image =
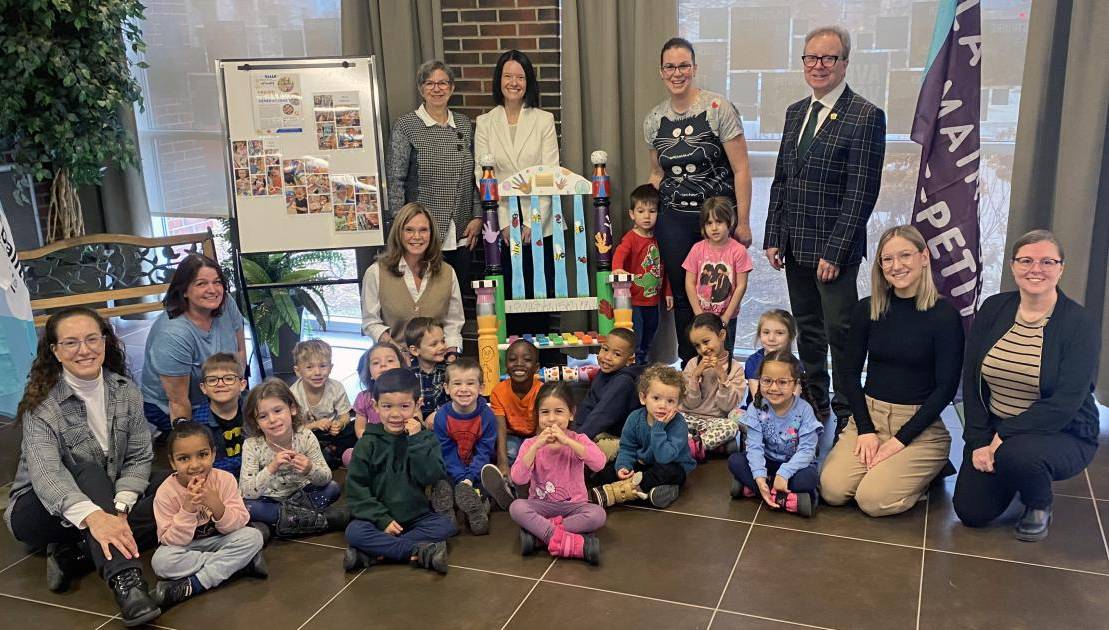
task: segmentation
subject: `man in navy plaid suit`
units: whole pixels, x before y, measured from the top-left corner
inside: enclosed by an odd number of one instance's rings
[[[785,267],[791,307],[799,328],[798,346],[820,417],[827,420],[830,404],[842,428],[850,414],[840,378],[852,308],[857,301],[856,276],[866,248],[866,224],[879,193],[884,156],[886,127],[884,111],[854,92],[844,83],[850,51],[850,35],[840,26],[816,28],[806,36],[802,59],[805,79],[813,95],[788,106],[773,182],[764,240],[765,255],[776,270]],[[835,397],[829,402],[829,378],[825,359],[831,346]]]

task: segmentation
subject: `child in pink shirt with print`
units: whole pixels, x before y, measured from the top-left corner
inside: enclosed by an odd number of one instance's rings
[[[596,472],[606,465],[606,456],[589,438],[568,428],[574,416],[574,397],[569,386],[562,382],[548,382],[541,387],[536,397],[535,407],[539,433],[523,442],[510,472],[510,479],[517,485],[530,484],[529,498],[512,501],[509,510],[512,519],[521,526],[521,554],[530,556],[542,543],[552,556],[583,559],[594,565],[599,562],[600,542],[593,533],[605,523],[606,513],[603,507],[588,502],[584,478],[584,467]]]
[[[745,246],[732,238],[738,219],[732,202],[724,197],[710,197],[704,202],[700,214],[700,223],[703,240],[695,244],[685,259],[682,266],[685,271],[685,291],[695,316],[708,311],[719,316],[727,328],[725,350],[730,354],[734,349],[736,329],[735,323],[753,264]],[[679,335],[686,331],[678,331]]]

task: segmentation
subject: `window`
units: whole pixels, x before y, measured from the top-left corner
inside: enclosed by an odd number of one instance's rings
[[[916,185],[920,147],[909,139],[914,110],[934,27],[937,1],[828,0],[679,0],[679,33],[693,43],[697,53],[699,86],[725,95],[740,109],[750,154],[753,189],[751,216],[755,250],[761,249],[771,182],[787,106],[811,93],[803,78],[800,58],[808,29],[827,24],[841,24],[852,33],[852,50],[847,80],[851,88],[882,108],[887,114],[887,146],[881,193],[868,226],[869,262],[879,235],[890,226],[908,221]],[[998,291],[1002,267],[1016,131],[1031,0],[982,0],[982,32],[985,61],[982,67],[981,143],[982,147],[980,212],[984,289],[986,295]],[[764,310],[789,304],[784,275],[771,269],[759,250],[738,321],[737,347],[754,348],[757,318]],[[868,264],[859,274],[859,295],[869,295]]]

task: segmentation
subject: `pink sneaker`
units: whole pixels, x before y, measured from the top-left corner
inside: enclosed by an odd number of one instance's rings
[[[689,449],[692,456],[696,461],[701,462],[705,461],[706,457],[706,454],[704,446],[699,435],[691,435],[688,440]]]

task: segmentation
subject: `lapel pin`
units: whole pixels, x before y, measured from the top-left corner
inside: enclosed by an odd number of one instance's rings
[[[832,112],[830,115],[830,119],[832,120],[836,120],[838,117],[836,112]]]

